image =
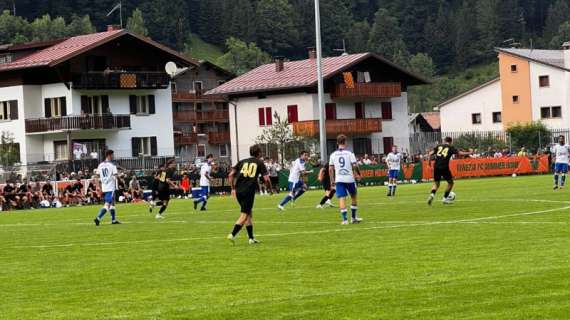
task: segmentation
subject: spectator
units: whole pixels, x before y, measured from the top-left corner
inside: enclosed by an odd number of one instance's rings
[[[523,145],[517,155],[519,157],[526,157],[528,154],[524,146]]]
[[[133,202],[137,202],[141,201],[143,196],[139,181],[138,180],[136,176],[137,175],[133,175],[129,183],[129,190],[131,197],[132,195]],[[186,173],[183,175],[187,177]],[[189,183],[189,178],[188,180],[188,185]],[[186,193],[187,195],[187,190]]]

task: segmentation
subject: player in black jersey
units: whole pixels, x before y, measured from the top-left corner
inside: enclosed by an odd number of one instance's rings
[[[318,179],[321,183],[324,190],[325,190],[325,194],[317,207],[319,209],[326,207],[324,206],[335,207],[331,202],[331,200],[334,196],[336,192],[335,188],[331,183],[329,171],[329,165],[325,164],[319,172]]]
[[[158,172],[156,174],[153,182],[155,189],[154,193],[158,198],[159,201],[150,204],[149,211],[152,212],[154,205],[160,206],[159,211],[155,217],[157,219],[161,219],[163,214],[166,210],[168,206],[170,198],[170,187],[176,188],[172,180],[174,174],[175,168],[175,163],[174,159],[172,159],[167,161],[164,165],[160,167]]]
[[[433,155],[435,159],[434,171],[433,173],[434,183],[431,192],[428,198],[428,205],[431,205],[440,186],[440,183],[442,179],[446,180],[448,184],[444,194],[443,203],[448,204],[454,201],[450,197],[454,184],[453,177],[449,165],[451,158],[455,155],[470,155],[471,152],[458,151],[455,147],[452,146],[452,137],[446,137],[443,144],[436,146],[429,154],[430,160]]]
[[[272,190],[269,175],[266,167],[264,163],[261,159],[261,149],[258,145],[250,146],[250,158],[240,161],[233,167],[229,177],[230,184],[232,189],[232,195],[235,196],[241,208],[241,214],[235,224],[232,232],[226,238],[235,244],[235,238],[245,224],[249,239],[249,244],[256,244],[260,242],[255,239],[253,232],[252,212],[255,195],[258,190],[258,176],[262,176],[265,184],[268,190]]]

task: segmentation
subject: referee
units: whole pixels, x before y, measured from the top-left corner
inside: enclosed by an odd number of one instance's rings
[[[253,232],[252,213],[255,195],[259,186],[257,181],[258,176],[262,176],[265,184],[268,190],[272,190],[270,180],[267,169],[264,163],[261,159],[261,149],[258,145],[250,146],[250,153],[251,157],[243,160],[239,162],[233,167],[229,177],[230,184],[232,189],[232,195],[235,196],[241,208],[241,214],[235,224],[232,232],[227,237],[234,245],[236,237],[245,224],[249,239],[249,244],[256,244],[260,242],[255,239]]]

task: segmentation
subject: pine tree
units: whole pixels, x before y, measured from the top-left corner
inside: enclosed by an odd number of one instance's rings
[[[290,3],[286,0],[258,0],[256,15],[257,43],[262,49],[273,55],[290,55],[298,49],[300,41],[298,29],[294,22],[297,21],[296,17],[296,13]]]
[[[160,39],[160,41],[178,50],[182,50],[185,42],[190,33],[188,20],[186,15],[187,9],[185,0],[154,0],[149,2],[144,3],[141,7],[143,14],[147,19],[145,20],[151,37],[155,39]],[[171,9],[176,7],[176,11]]]
[[[349,52],[354,53],[364,52],[368,51],[368,45],[370,32],[371,28],[367,21],[363,20],[364,21],[354,23],[348,32],[345,34],[347,49]]]
[[[77,35],[88,34],[96,32],[95,28],[91,22],[89,15],[81,16],[73,15],[70,23],[67,28],[67,34],[71,36]]]
[[[241,40],[231,37],[226,42],[227,51],[223,56],[218,59],[217,63],[228,71],[238,75],[242,74],[256,67],[271,61],[271,56],[264,52],[254,43],[247,43]]]
[[[570,19],[570,8],[565,0],[558,0],[549,7],[544,30],[543,35],[544,41],[551,42],[552,38],[558,34],[559,29],[562,24]],[[560,45],[556,46],[557,47],[561,46]]]
[[[399,25],[397,19],[389,13],[387,9],[380,8],[375,15],[375,21],[371,29],[368,46],[371,50],[395,62],[395,60],[404,60],[407,56],[408,52],[404,43]]]
[[[141,11],[137,8],[132,12],[132,16],[128,18],[127,23],[126,29],[136,34],[142,35],[143,36],[147,36],[148,34],[148,30],[145,26],[145,24],[143,16]]]
[[[499,0],[479,0],[477,4],[477,30],[480,36],[480,38],[478,42],[480,50],[485,58],[491,58],[495,55],[494,48],[500,44],[499,33],[499,16],[497,16],[497,9]]]
[[[481,54],[477,41],[478,41],[477,22],[476,15],[472,13],[476,12],[472,2],[465,1],[455,17],[455,67],[461,69],[474,64],[480,61]]]
[[[428,45],[426,49],[427,53],[434,61],[437,66],[439,71],[446,71],[451,65],[454,57],[452,31],[449,15],[449,11],[444,3],[441,3],[436,17],[431,17],[426,23],[424,36]]]

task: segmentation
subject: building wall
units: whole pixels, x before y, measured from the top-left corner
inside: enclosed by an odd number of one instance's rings
[[[570,128],[570,110],[566,101],[568,83],[566,77],[566,72],[560,69],[532,62],[530,64],[530,81],[532,93],[532,118],[535,122],[539,120],[550,128]],[[562,106],[562,118],[552,119],[541,119],[541,107],[551,107],[554,106]],[[539,76],[549,76],[550,84],[548,87],[540,87],[539,82]]]
[[[0,120],[0,133],[6,132],[14,137],[14,143],[19,143],[20,149],[20,157],[22,162],[26,157],[27,149],[25,135],[25,128],[24,97],[24,93],[23,86],[14,86],[10,87],[0,87],[0,101],[18,100],[18,120]]]
[[[501,81],[503,127],[507,128],[511,125],[518,123],[527,123],[533,120],[531,102],[532,104],[530,78],[530,64],[528,60],[512,56],[504,53],[499,53],[499,69]],[[511,72],[511,65],[517,65],[517,72]],[[513,96],[519,96],[519,103],[513,103]]]
[[[194,82],[197,81],[202,81],[202,87],[204,91],[212,89],[218,86],[220,80],[225,81],[228,79],[220,75],[216,70],[209,68],[205,65],[201,65],[196,69],[188,70],[183,74],[175,78],[176,88],[178,92],[184,92],[195,93]]]
[[[441,131],[446,132],[490,131],[498,131],[503,129],[502,123],[493,123],[492,118],[492,112],[502,112],[501,103],[502,103],[501,88],[501,81],[497,81],[470,93],[441,107],[440,109]],[[482,124],[472,124],[472,113],[481,113]]]

